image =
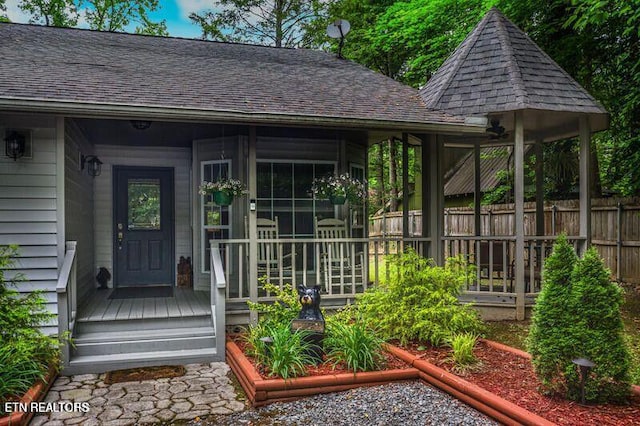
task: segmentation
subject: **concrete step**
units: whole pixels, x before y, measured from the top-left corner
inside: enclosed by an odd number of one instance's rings
[[[172,350],[153,352],[136,352],[117,354],[84,356],[72,357],[70,365],[64,368],[62,374],[68,375],[92,373],[103,373],[109,371],[149,366],[168,365],[181,365],[193,363],[205,363],[224,360],[224,354],[218,354],[214,346],[209,348],[195,349]]]
[[[154,330],[145,332],[127,333],[93,333],[86,335],[78,335],[74,340],[73,357],[108,355],[179,350],[203,349],[215,347],[215,334],[212,327],[200,327],[192,330],[185,329],[167,330],[163,333],[159,330]]]

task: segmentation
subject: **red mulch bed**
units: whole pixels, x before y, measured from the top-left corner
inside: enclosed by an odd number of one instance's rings
[[[472,371],[460,373],[453,370],[453,363],[448,360],[451,351],[447,348],[435,348],[427,346],[425,350],[418,350],[419,344],[410,344],[403,346],[406,350],[491,392],[513,403],[560,425],[640,425],[640,396],[631,396],[629,405],[614,405],[610,404],[583,406],[575,402],[565,400],[559,397],[544,396],[538,390],[540,383],[532,371],[530,361],[513,354],[495,349],[479,341],[474,351],[481,364]]]
[[[317,366],[313,365],[307,366],[305,374],[299,377],[308,376],[318,376],[331,375],[343,373],[353,373],[344,364],[340,363],[334,367],[333,363],[328,363],[326,362]],[[265,368],[257,364],[255,359],[249,355],[246,350],[248,343],[239,336],[232,336],[232,339],[248,359],[263,379],[267,379],[280,378],[273,376],[269,376],[269,371]],[[403,361],[386,352],[382,352],[386,360],[385,366],[381,371],[397,369],[407,369],[411,367]]]

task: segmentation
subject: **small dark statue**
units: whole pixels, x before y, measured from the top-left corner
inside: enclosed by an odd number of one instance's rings
[[[292,331],[305,330],[307,333],[304,338],[307,342],[311,344],[307,354],[316,364],[322,363],[323,359],[323,343],[325,328],[325,321],[320,309],[320,303],[321,299],[320,292],[320,286],[317,285],[312,288],[308,288],[301,284],[298,288],[299,300],[302,307],[297,319],[294,319],[291,324]]]
[[[318,284],[312,288],[308,288],[300,284],[298,288],[299,300],[302,306],[298,319],[321,321],[325,321],[320,309],[320,303],[321,299],[320,292],[320,287]]]
[[[96,277],[96,281],[101,285],[98,289],[108,289],[107,284],[110,279],[111,279],[111,275],[109,271],[104,267],[100,267],[98,273]]]

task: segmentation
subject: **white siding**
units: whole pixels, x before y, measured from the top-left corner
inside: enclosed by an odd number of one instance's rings
[[[93,201],[93,178],[87,173],[87,169],[81,170],[80,165],[80,154],[87,156],[93,154],[93,148],[81,131],[73,121],[67,120],[65,124],[65,232],[67,241],[77,241],[76,264],[77,270],[78,300],[80,304],[96,288],[94,265],[94,224]]]
[[[104,266],[113,274],[113,218],[113,193],[112,166],[135,166],[174,167],[175,201],[175,243],[176,265],[180,256],[191,257],[192,253],[190,194],[191,182],[191,150],[187,148],[157,147],[141,147],[106,145],[95,145],[95,153],[103,163],[101,175],[94,179],[95,269]]]
[[[43,291],[43,296],[48,302],[47,306],[50,312],[57,313],[55,286],[57,282],[59,260],[58,251],[60,240],[58,233],[57,213],[58,191],[56,175],[57,150],[56,129],[56,121],[53,117],[0,114],[0,140],[4,140],[5,128],[32,129],[33,153],[32,158],[22,158],[15,161],[4,156],[4,142],[0,154],[0,245],[16,244],[20,245],[19,254],[14,270],[8,271],[6,275],[10,278],[19,273],[24,276],[25,281],[19,283],[17,287],[22,294],[38,290]],[[44,331],[55,333],[57,329],[57,321],[53,321]]]

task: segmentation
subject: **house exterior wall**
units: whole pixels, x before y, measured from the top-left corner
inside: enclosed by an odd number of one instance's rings
[[[40,290],[50,312],[57,314],[57,300],[56,289],[59,267],[62,261],[64,242],[64,231],[58,220],[58,212],[64,208],[58,204],[63,202],[64,185],[55,177],[61,173],[58,158],[64,142],[60,137],[62,120],[49,116],[0,114],[0,136],[3,141],[6,128],[30,129],[32,136],[32,158],[22,158],[15,161],[4,155],[4,140],[0,156],[0,245],[16,244],[20,246],[15,270],[8,272],[6,276],[10,278],[20,272],[25,280],[17,283],[17,288],[20,294]],[[44,332],[57,333],[57,319],[44,327]]]
[[[119,145],[95,145],[95,153],[103,163],[101,175],[94,179],[94,212],[95,230],[94,234],[95,256],[94,271],[101,267],[106,267],[113,275],[113,181],[112,166],[120,166],[172,167],[174,171],[175,205],[175,261],[176,265],[181,256],[192,257],[191,220],[191,150],[187,148],[163,147],[139,147]],[[113,282],[109,281],[109,286],[113,287]]]
[[[77,241],[76,260],[77,286],[78,286],[77,301],[83,301],[96,287],[95,275],[96,275],[94,256],[94,212],[93,179],[87,172],[86,168],[81,171],[80,155],[93,155],[93,147],[87,140],[80,129],[70,120],[66,120],[65,125],[65,237],[67,241]]]

